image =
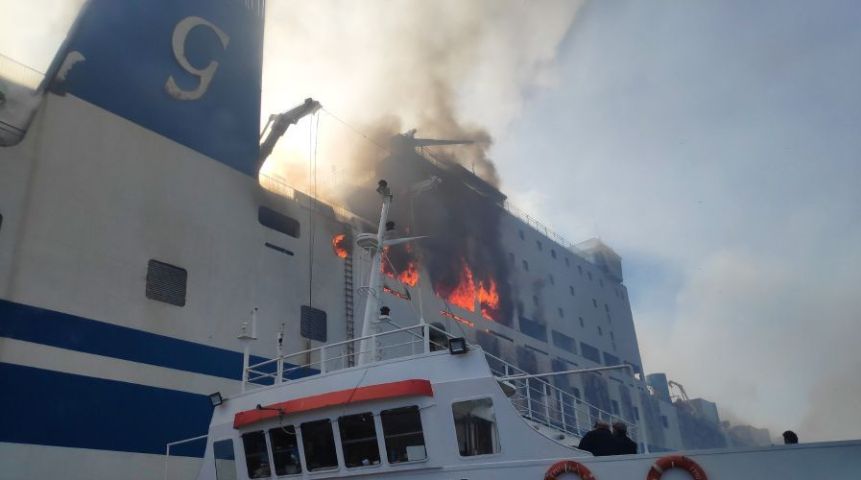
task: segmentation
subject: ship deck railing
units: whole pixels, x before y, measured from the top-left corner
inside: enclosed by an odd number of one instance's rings
[[[363,367],[390,360],[424,356],[434,351],[448,350],[448,340],[455,337],[449,333],[428,324],[405,327],[394,327],[382,332],[367,336],[324,345],[306,350],[279,355],[275,358],[247,366],[244,371],[243,391],[291,381],[296,379],[322,375],[350,368]],[[609,423],[622,422],[626,424],[631,438],[639,439],[639,427],[634,420],[602,409],[580,398],[561,382],[553,383],[542,378],[528,378],[533,372],[528,372],[492,354],[483,352],[491,371],[508,395],[515,409],[538,429],[545,427],[557,434],[558,440],[563,440],[567,436],[581,438],[599,420]],[[635,388],[631,395],[640,394]]]

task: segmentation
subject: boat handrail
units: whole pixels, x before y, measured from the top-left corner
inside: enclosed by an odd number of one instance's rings
[[[448,348],[447,341],[455,336],[444,330],[429,324],[421,324],[404,327],[381,323],[391,329],[370,335],[327,344],[312,348],[279,355],[271,359],[245,366],[247,381],[243,387],[262,387],[306,377],[321,375],[356,366],[361,354],[368,353],[372,363],[400,358],[426,355],[435,350]],[[621,421],[627,425],[633,438],[637,438],[638,422],[633,418],[624,418],[621,414],[626,413],[631,417],[635,417],[633,402],[623,407],[629,412],[612,413],[580,398],[569,391],[543,378],[544,374],[530,373],[493,354],[483,351],[493,376],[513,389],[509,399],[520,414],[531,422],[574,437],[582,437],[598,419],[608,422]],[[566,374],[595,373],[611,367],[598,367],[566,372]],[[361,350],[363,345],[374,345],[374,352]],[[445,339],[446,344],[440,343],[438,339]],[[635,388],[631,395],[639,395]],[[373,338],[375,342],[365,342]]]

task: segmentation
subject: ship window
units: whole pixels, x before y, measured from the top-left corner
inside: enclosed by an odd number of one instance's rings
[[[282,214],[264,206],[260,206],[258,210],[258,220],[260,224],[274,230],[295,238],[299,238],[300,232],[300,222],[293,218]]]
[[[592,274],[591,272],[587,272],[587,276],[590,281],[594,280],[593,279]]]
[[[599,336],[603,336],[603,332],[601,327],[599,325],[597,328]]]
[[[558,307],[558,313],[560,317],[560,318],[564,318],[564,312],[562,308],[560,307]]]
[[[269,432],[276,475],[279,476],[297,474],[302,472],[299,454],[297,437],[294,426],[289,425],[281,427],[270,429]]]
[[[556,252],[555,249],[551,249],[551,257],[555,259],[557,258]]]
[[[237,477],[235,457],[233,446],[233,441],[229,439],[213,442],[213,448],[216,477],[217,480],[233,480]]]
[[[585,328],[584,320],[583,317],[578,317],[579,322],[581,327],[584,328]]]
[[[668,417],[663,415],[660,416],[661,422],[664,428],[669,428],[668,421]]]
[[[362,466],[379,465],[380,459],[373,413],[362,413],[348,416],[339,417],[338,422],[341,439],[345,465],[349,468]]]
[[[306,465],[308,471],[314,471],[334,468],[338,468],[338,461],[335,446],[333,432],[330,420],[326,419],[301,424],[301,429]]]
[[[271,476],[268,451],[265,436],[263,431],[259,431],[242,434],[248,477],[253,479],[260,478],[267,478]]]
[[[552,274],[548,274],[548,278],[551,285],[555,285],[555,279],[553,275]]]
[[[565,263],[566,267],[570,267],[570,261],[568,257],[565,258]]]
[[[546,326],[540,322],[529,319],[521,316],[519,320],[520,331],[525,334],[531,337],[539,340],[545,342],[547,341],[547,335]]]
[[[518,231],[519,238],[522,240],[526,239],[525,238],[524,232],[522,229]]]
[[[187,276],[187,270],[179,267],[155,260],[151,259],[148,263],[145,294],[147,298],[178,306],[184,306],[186,302]]]
[[[456,402],[452,406],[459,450],[461,456],[471,456],[498,453],[500,449],[492,400],[488,398]]]
[[[304,338],[321,342],[327,342],[327,315],[325,311],[304,305],[300,308],[300,333]]]
[[[578,272],[582,277],[583,269],[582,271],[582,266],[580,265],[577,266],[578,270]]]
[[[552,332],[552,340],[554,345],[559,348],[572,353],[576,354],[577,352],[575,339],[559,332],[554,330]]]
[[[605,365],[609,366],[613,366],[620,365],[621,362],[620,362],[619,358],[614,355],[610,354],[606,352],[603,352],[604,360]]]
[[[619,404],[616,400],[611,400],[611,410],[614,415],[619,415],[620,411]]]
[[[424,460],[427,457],[419,408],[415,406],[410,406],[381,411],[380,415],[388,460],[390,464]]]
[[[596,363],[601,363],[601,356],[600,351],[596,348],[584,342],[580,342],[582,356]]]
[[[605,303],[604,306],[605,312],[608,312],[609,314],[609,307],[607,303]]]
[[[510,252],[509,253],[509,260],[512,265],[516,264],[515,263],[515,257],[514,253]]]
[[[597,301],[594,297],[592,300],[593,306],[594,308],[598,308]]]
[[[571,296],[575,296],[575,291],[573,286],[569,286],[569,291]]]
[[[526,260],[522,260],[522,262],[523,270],[528,272],[529,270],[529,265],[527,261]]]
[[[540,251],[544,250],[543,249],[543,246],[541,241],[540,240],[536,240],[537,249]]]

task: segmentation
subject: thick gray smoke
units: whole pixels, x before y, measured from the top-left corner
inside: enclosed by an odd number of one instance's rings
[[[268,7],[264,79],[263,114],[286,109],[311,95],[339,118],[322,113],[318,133],[317,182],[311,185],[306,174],[308,137],[299,129],[295,145],[276,149],[265,169],[266,174],[282,176],[287,183],[309,190],[372,219],[378,215],[378,199],[372,191],[377,179],[386,178],[397,193],[391,216],[412,233],[434,235],[412,253],[391,249],[390,258],[400,271],[419,253],[436,290],[444,297],[459,284],[463,262],[472,270],[476,284],[495,282],[501,302],[494,315],[504,322],[514,315],[506,259],[498,238],[501,196],[489,186],[499,187],[500,179],[488,155],[492,136],[502,134],[519,112],[527,90],[552,83],[557,47],[571,26],[580,2],[564,1],[525,2],[484,0],[421,2],[389,1],[355,2],[270,2]],[[415,128],[420,138],[471,139],[472,145],[429,148],[426,153],[438,161],[436,166],[423,159],[411,147],[389,145],[393,136]],[[435,174],[444,178],[437,190],[409,202],[408,187]],[[414,220],[409,208],[413,203],[420,214]]]
[[[319,99],[325,107],[381,144],[386,144],[390,136],[415,127],[423,137],[468,138],[480,141],[474,147],[458,148],[456,157],[465,167],[496,186],[499,179],[487,155],[491,136],[500,134],[519,113],[527,90],[552,83],[557,49],[572,23],[580,2],[548,0],[531,2],[482,0],[466,2],[458,1],[415,2],[397,1],[365,1],[269,2],[267,13],[263,110],[264,114],[283,110],[309,96]],[[356,133],[323,113],[320,130],[319,162],[338,178],[328,183],[328,191],[335,191],[345,179],[363,179],[371,172],[369,166],[384,158],[386,152],[357,146]],[[304,161],[308,138],[298,134],[292,151],[288,146],[276,151],[266,171],[287,176],[287,182],[301,187],[305,180],[285,164]]]

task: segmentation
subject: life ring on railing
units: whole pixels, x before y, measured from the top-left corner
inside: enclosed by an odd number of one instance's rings
[[[581,480],[595,480],[595,478],[588,468],[580,463],[569,460],[557,462],[550,466],[545,475],[544,480],[557,480],[559,476],[565,473],[573,473],[579,476]]]
[[[659,480],[665,471],[671,469],[676,468],[681,469],[689,473],[694,480],[708,480],[707,475],[700,465],[688,457],[677,455],[671,455],[662,457],[655,462],[647,474],[647,480]]]

